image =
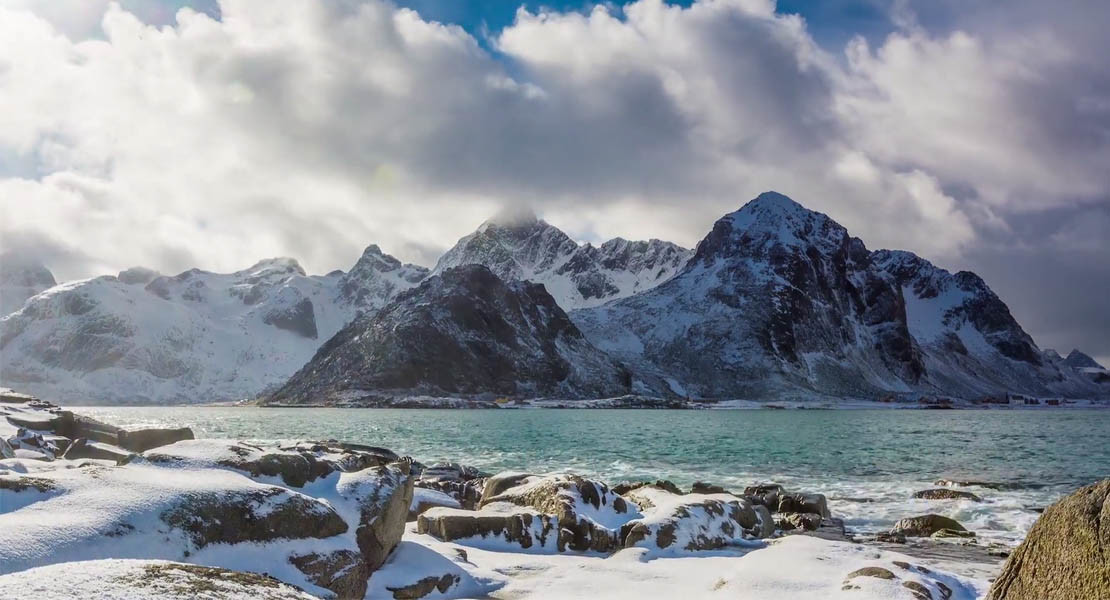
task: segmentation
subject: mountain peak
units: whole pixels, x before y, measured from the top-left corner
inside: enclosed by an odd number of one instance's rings
[[[502,227],[513,228],[533,225],[539,221],[537,216],[530,206],[523,204],[508,204],[503,206],[489,219],[483,224],[480,230],[492,225]]]
[[[1073,368],[1080,369],[1089,368],[1100,369],[1104,369],[1104,367],[1088,355],[1082,352],[1077,349],[1073,349],[1064,360],[1064,363]]]

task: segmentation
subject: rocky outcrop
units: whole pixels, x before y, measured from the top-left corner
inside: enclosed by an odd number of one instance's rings
[[[619,528],[610,524],[626,521],[636,514],[636,507],[628,504],[625,499],[611,491],[606,484],[574,475],[557,475],[540,478],[529,478],[482,501],[483,505],[493,503],[508,503],[532,508],[547,515],[553,515],[559,528],[558,551],[585,551],[610,552],[622,546]]]
[[[643,487],[628,493],[628,497],[641,508],[644,516],[627,522],[621,529],[621,537],[625,548],[640,547],[665,551],[694,551],[720,549],[744,539],[761,537],[774,527],[768,512],[756,510],[748,500],[725,494],[694,494],[678,495],[655,487]]]
[[[411,459],[404,459],[382,467],[372,467],[352,473],[345,473],[336,487],[341,496],[354,502],[358,509],[359,518],[355,534],[356,542],[364,562],[372,572],[381,566],[402,537],[413,496],[414,478],[410,475]]]
[[[938,489],[923,490],[913,494],[911,498],[919,499],[940,500],[961,499],[970,500],[976,502],[980,502],[983,500],[978,496],[970,492],[956,490],[945,488],[936,488]]]
[[[443,494],[453,499],[459,507],[473,510],[478,507],[485,487],[488,475],[475,468],[454,463],[438,463],[421,469],[415,484],[416,487]],[[436,505],[453,507],[441,500],[437,501]]]
[[[530,398],[556,395],[569,398],[598,398],[630,393],[633,378],[626,369],[589,343],[541,284],[503,281],[483,266],[469,265],[446,270],[401,295],[382,310],[355,320],[322,346],[315,356],[283,386],[264,400],[271,404],[313,404],[348,403],[381,395],[495,395]]]
[[[364,561],[360,553],[350,550],[339,550],[326,554],[310,553],[290,556],[289,561],[314,584],[333,592],[340,598],[361,598],[365,596],[368,579],[373,571]]]
[[[1110,478],[1079,490],[1046,509],[1016,551],[1010,556],[987,596],[988,600],[1062,600],[1076,598],[1110,598]]]
[[[211,544],[235,544],[245,542],[263,542],[282,539],[325,538],[346,532],[349,527],[331,507],[314,499],[277,487],[268,487],[260,490],[240,491],[224,491],[202,494],[191,494],[183,501],[159,515],[162,521],[187,533],[194,547],[199,549]]]
[[[485,222],[473,233],[462,238],[439,259],[432,274],[440,274],[451,268],[471,264],[484,265],[505,281],[526,280],[544,285],[564,310],[593,306],[650,289],[666,281],[685,264],[692,252],[672,243],[659,240],[631,241],[617,238],[596,246],[588,243],[580,245],[559,229],[539,219],[530,210],[509,210],[502,212]]]
[[[194,467],[223,467],[237,470],[254,477],[278,477],[286,485],[298,488],[338,471],[356,471],[371,467],[381,466],[398,460],[397,455],[385,449],[332,442],[305,442],[282,446],[266,446],[223,440],[199,440],[179,442],[145,454],[146,459],[155,463],[188,465]]]
[[[523,549],[540,548],[555,548],[559,530],[556,518],[532,509],[508,503],[491,503],[476,511],[442,508],[433,508],[420,515],[417,520],[417,530],[444,541],[452,541],[470,539],[483,539],[498,544],[514,545]]]
[[[946,531],[954,537],[971,537],[975,534],[967,531],[965,527],[953,519],[944,516],[933,514],[904,518],[896,522],[889,533],[894,534],[900,534],[907,537],[926,537],[938,534],[944,535]]]

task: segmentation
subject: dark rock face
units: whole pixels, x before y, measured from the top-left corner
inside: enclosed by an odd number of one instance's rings
[[[358,318],[321,347],[314,358],[266,401],[270,403],[321,403],[378,392],[441,395],[489,393],[510,396],[609,397],[629,392],[632,378],[627,370],[591,345],[541,285],[524,282],[505,283],[483,266],[472,265],[451,269],[404,293],[376,314]]]
[[[293,306],[282,309],[275,309],[268,312],[263,316],[263,322],[278,328],[292,332],[306,338],[315,339],[317,335],[317,330],[314,309],[311,299],[303,298]]]
[[[987,596],[988,600],[1060,600],[1076,598],[1110,598],[1110,478],[1079,490],[1046,509],[1017,550],[1010,556]]]

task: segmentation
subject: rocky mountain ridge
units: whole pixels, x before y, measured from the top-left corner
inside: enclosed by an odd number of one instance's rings
[[[633,242],[617,238],[599,245],[581,244],[527,210],[502,211],[447,251],[432,270],[404,263],[370,245],[350,271],[309,277],[294,259],[269,259],[230,275],[191,270],[169,278],[139,267],[110,276],[50,286],[50,271],[33,267],[5,270],[3,296],[33,293],[16,311],[0,318],[0,374],[8,385],[74,403],[187,402],[243,399],[270,393],[285,384],[297,403],[319,403],[307,394],[314,389],[333,401],[340,391],[574,398],[630,393],[673,398],[743,399],[874,398],[913,395],[989,398],[1014,393],[1045,397],[1108,397],[1108,381],[1074,366],[1086,355],[1042,352],[981,278],[970,272],[950,273],[907,251],[871,250],[827,215],[809,210],[785,196],[769,191],[718,220],[694,251],[657,240]],[[311,364],[323,345],[349,357]],[[436,314],[405,292],[419,287]],[[419,326],[414,314],[435,322],[439,331]],[[464,279],[446,274],[475,264]],[[590,385],[577,371],[603,377]],[[517,358],[515,342],[532,353]],[[390,314],[374,325],[379,310]],[[495,314],[511,305],[513,314]]]

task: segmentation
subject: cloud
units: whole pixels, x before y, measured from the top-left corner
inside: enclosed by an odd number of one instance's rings
[[[294,255],[314,273],[349,267],[368,243],[424,265],[504,203],[528,203],[579,239],[660,237],[692,246],[717,218],[767,188],[778,190],[831,215],[873,247],[904,247],[944,263],[962,267],[1021,214],[1101,205],[1106,203],[1110,90],[1104,63],[1084,52],[1097,32],[1076,19],[1048,18],[1033,4],[1017,6],[1004,26],[976,11],[960,26],[937,27],[934,5],[896,2],[896,31],[879,42],[852,41],[846,48],[822,48],[800,16],[777,14],[773,3],[761,0],[704,0],[686,8],[642,0],[617,11],[600,5],[585,13],[519,10],[514,23],[482,45],[460,28],[424,20],[416,12],[375,0],[363,2],[225,0],[204,13],[184,8],[173,17],[100,3],[97,36],[77,35],[90,20],[14,0],[0,0],[0,216],[4,247],[39,236],[82,258],[57,266],[60,277],[83,276],[143,263],[168,273],[194,266],[217,270],[241,269],[263,256]]]

